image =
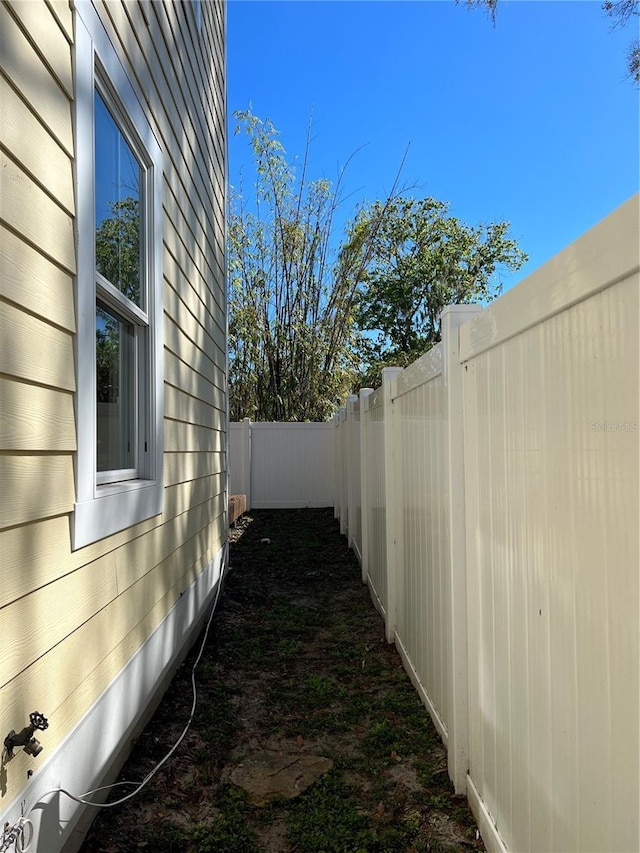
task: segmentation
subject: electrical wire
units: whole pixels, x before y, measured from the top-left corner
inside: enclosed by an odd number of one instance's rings
[[[15,853],[24,853],[30,845],[34,835],[34,830],[33,823],[25,817],[21,817],[16,824],[11,825],[5,824],[0,841],[0,853],[5,853],[13,844]],[[29,838],[25,844],[24,836],[26,827],[30,828]]]
[[[16,853],[24,853],[30,845],[34,836],[34,829],[33,824],[27,817],[20,820],[19,834],[15,842],[15,849]],[[24,839],[25,827],[30,827],[30,835],[25,845]]]
[[[199,651],[191,672],[192,693],[193,697],[190,715],[181,734],[168,752],[140,782],[123,781],[96,788],[79,795],[75,795],[63,788],[58,788],[50,790],[41,795],[38,801],[51,794],[62,794],[80,804],[97,808],[110,808],[120,805],[136,796],[174,754],[184,739],[190,727],[194,717],[197,705],[197,690],[195,676],[195,672],[203,654],[210,628],[220,595],[223,573],[221,573]],[[100,792],[114,788],[129,785],[136,785],[135,790],[125,796],[108,803],[99,803],[84,799]],[[32,823],[22,817],[22,823]],[[222,565],[227,563],[226,557]],[[28,812],[32,811],[35,805]]]

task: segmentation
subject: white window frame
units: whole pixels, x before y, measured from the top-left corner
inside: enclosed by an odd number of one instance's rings
[[[75,103],[77,209],[76,214],[77,264],[76,289],[77,319],[76,350],[76,419],[77,427],[76,500],[72,522],[73,549],[80,548],[161,513],[163,506],[163,387],[162,210],[162,153],[142,104],[90,0],[75,0],[75,41],[76,98]],[[104,482],[112,478],[97,471],[96,334],[96,288],[94,178],[94,96],[97,65],[100,69],[100,80],[105,78],[126,122],[126,130],[135,135],[136,145],[144,154],[149,184],[146,191],[145,232],[148,243],[145,254],[146,298],[145,314],[147,321],[146,370],[138,371],[146,386],[142,391],[146,405],[147,449],[136,473],[138,478],[115,482]]]

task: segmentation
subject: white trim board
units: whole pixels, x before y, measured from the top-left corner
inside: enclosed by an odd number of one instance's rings
[[[209,612],[209,606],[224,576],[227,562],[225,544],[180,598],[160,624],[133,656],[59,747],[36,772],[31,780],[9,807],[0,814],[1,823],[15,824],[21,816],[21,805],[25,803],[25,814],[34,825],[34,839],[25,849],[25,853],[77,853],[98,810],[83,806],[63,795],[44,795],[53,789],[64,788],[77,795],[114,780],[130,751],[134,739],[144,726],[159,703],[177,668],[188,652]]]
[[[508,853],[508,850],[500,836],[496,827],[471,777],[467,774],[467,798],[472,811],[477,821],[480,833],[489,853]]]

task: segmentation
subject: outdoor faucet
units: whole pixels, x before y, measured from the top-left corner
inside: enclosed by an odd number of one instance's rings
[[[4,740],[4,746],[7,752],[7,758],[10,760],[14,755],[14,747],[23,746],[24,751],[29,755],[36,757],[41,752],[43,748],[39,741],[33,736],[35,730],[47,730],[49,723],[42,713],[35,711],[30,714],[30,724],[17,733],[12,729]]]

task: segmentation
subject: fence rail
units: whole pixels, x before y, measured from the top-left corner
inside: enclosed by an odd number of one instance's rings
[[[333,422],[335,457],[335,513],[362,565],[363,578],[412,679],[448,747],[449,773],[457,791],[468,795],[490,851],[639,851],[639,695],[638,408],[639,224],[637,195],[521,284],[486,308],[454,306],[442,315],[442,343],[405,370],[385,369],[381,388],[350,399]]]

